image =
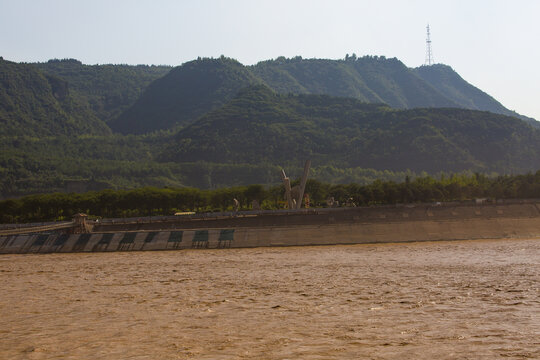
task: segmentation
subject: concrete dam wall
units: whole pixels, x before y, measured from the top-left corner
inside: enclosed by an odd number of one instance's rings
[[[94,225],[92,233],[72,234],[49,233],[0,236],[0,254],[17,253],[84,252],[164,250],[175,250],[191,248],[223,248],[349,244],[450,240],[540,237],[540,201],[516,204],[460,205],[459,204],[438,206],[429,205],[336,209],[311,209],[307,211],[292,213],[253,213],[246,216],[223,216],[196,218],[164,218],[160,221],[141,219],[135,222],[103,221]]]

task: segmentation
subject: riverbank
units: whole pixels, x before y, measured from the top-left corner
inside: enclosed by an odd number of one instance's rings
[[[193,248],[237,248],[250,247],[326,245],[402,242],[474,239],[531,238],[540,236],[540,203],[533,201],[524,201],[520,203],[460,204],[430,204],[332,209],[306,209],[294,212],[254,212],[238,214],[208,214],[189,216],[131,219],[107,219],[92,224],[92,232],[84,234],[25,234],[0,237],[0,254],[21,253],[78,252],[167,250]]]

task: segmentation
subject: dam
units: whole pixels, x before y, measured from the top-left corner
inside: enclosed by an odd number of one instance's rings
[[[386,243],[479,239],[532,238],[540,236],[540,199],[509,200],[487,203],[466,202],[341,208],[317,208],[290,210],[194,214],[185,215],[91,221],[81,218],[71,223],[50,224],[27,228],[20,226],[16,228],[0,230],[0,254],[134,251],[229,248]],[[76,229],[67,233],[61,229]]]

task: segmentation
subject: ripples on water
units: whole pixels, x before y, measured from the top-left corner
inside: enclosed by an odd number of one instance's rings
[[[27,255],[0,255],[0,359],[315,359],[400,358],[445,359],[540,358],[540,240],[498,240],[372,245],[118,253]]]

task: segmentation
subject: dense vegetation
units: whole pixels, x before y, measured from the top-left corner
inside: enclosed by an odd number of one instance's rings
[[[211,188],[241,185],[249,183],[275,184],[279,182],[279,167],[270,163],[262,163],[248,164],[244,163],[224,164],[200,161],[194,162],[156,162],[154,157],[162,146],[163,136],[132,136],[96,137],[83,136],[79,137],[54,137],[42,139],[25,137],[5,138],[0,143],[0,194],[3,198],[14,197],[30,194],[53,192],[82,192],[91,190],[136,188],[145,186],[168,187],[190,186],[202,188]],[[399,181],[407,176],[416,176],[411,172],[376,171],[371,169],[351,168],[337,168],[333,166],[316,164],[313,169],[314,176],[318,179],[335,182],[352,182],[368,183],[378,179]],[[302,162],[284,167],[289,172],[299,172]]]
[[[235,60],[223,57],[216,59],[206,58],[188,62],[170,71],[167,75],[151,84],[136,103],[110,124],[113,131],[128,134],[138,134],[184,126],[193,122],[200,116],[221,106],[236,95],[239,90],[250,85],[263,84],[281,94],[322,94],[338,97],[354,98],[366,102],[387,104],[395,108],[436,107],[452,107],[487,111],[514,116],[520,116],[505,108],[494,99],[466,82],[448,66],[440,65],[410,69],[397,59],[367,56],[360,58],[348,56],[343,60],[305,59],[298,57],[287,59],[283,57],[261,62],[253,66],[244,66]]]
[[[110,129],[99,119],[93,113],[86,104],[70,93],[68,84],[65,80],[55,76],[45,74],[39,71],[32,65],[15,63],[0,59],[0,120],[1,136],[45,136],[93,134],[111,134]]]
[[[307,157],[313,160],[313,177],[321,182],[369,184],[377,179],[401,181],[407,176],[413,179],[423,172],[479,171],[485,173],[514,173],[536,170],[539,144],[538,133],[518,120],[486,113],[452,109],[433,109],[395,110],[381,103],[401,108],[416,106],[459,106],[505,111],[495,100],[468,84],[449,68],[441,65],[408,70],[398,59],[379,57],[357,58],[353,55],[342,60],[292,59],[280,58],[246,66],[223,56],[217,59],[198,59],[172,69],[166,66],[84,65],[73,58],[34,64],[19,64],[0,59],[0,199],[38,193],[140,188],[144,186],[193,187],[205,189],[258,183],[270,186],[279,183],[278,169],[283,166],[288,173],[298,171]],[[113,134],[111,128],[120,132],[140,135]]]
[[[173,144],[161,157],[169,161],[201,161],[225,163],[254,163],[265,162],[281,164],[301,163],[302,159],[310,158],[314,163],[346,168],[360,167],[380,170],[407,171],[436,173],[440,171],[453,172],[465,170],[507,172],[523,172],[536,169],[540,150],[540,131],[517,119],[485,112],[447,108],[439,109],[424,109],[396,110],[380,104],[366,104],[354,99],[329,97],[325,95],[279,95],[262,85],[242,90],[237,97],[225,106],[204,116],[178,133]]]
[[[223,57],[219,59],[204,59],[192,61],[175,68],[162,78],[157,80],[150,85],[134,105],[119,117],[110,123],[111,128],[116,132],[127,134],[141,134],[159,130],[168,129],[187,124],[192,122],[205,113],[223,105],[241,89],[259,81],[241,64],[235,60]]]
[[[106,123],[118,117],[124,111],[133,105],[141,95],[146,87],[152,82],[164,76],[172,69],[168,66],[140,65],[135,66],[125,65],[85,65],[74,59],[67,59],[59,60],[55,59],[44,63],[32,64],[44,73],[62,79],[67,83],[72,96],[78,98],[81,103],[85,103],[92,111],[95,116]]]
[[[426,171],[430,173],[472,171],[505,173],[535,171],[540,150],[540,132],[520,120],[486,112],[455,109],[426,109],[396,110],[381,104],[367,104],[355,99],[330,97],[326,95],[279,95],[263,85],[244,89],[226,105],[202,117],[177,133],[166,132],[135,136],[11,136],[0,137],[0,193],[3,198],[43,192],[135,188],[145,186],[191,186],[208,189],[250,183],[275,184],[279,182],[279,167],[284,166],[287,172],[300,168],[304,160],[310,158],[314,165],[314,178],[333,183],[357,182],[365,184],[378,179],[399,181]]]
[[[263,209],[279,209],[285,206],[283,186],[266,187],[259,185],[245,186],[212,190],[203,190],[192,188],[169,188],[161,189],[148,187],[135,190],[114,191],[110,190],[83,193],[35,195],[13,200],[0,201],[0,223],[49,221],[70,219],[73,214],[83,212],[96,217],[128,217],[158,215],[170,215],[177,211],[231,211],[233,207],[233,198],[239,199],[242,209],[250,209],[252,200],[257,200],[261,204]],[[355,204],[362,206],[380,204],[466,200],[482,197],[495,198],[540,198],[540,170],[535,174],[489,178],[478,174],[444,176],[437,180],[428,176],[418,178],[399,183],[390,181],[384,182],[379,180],[367,185],[352,184],[344,185],[334,185],[309,179],[305,191],[310,195],[312,207],[324,206],[327,198],[332,197],[344,205],[351,197]]]
[[[299,57],[288,59],[282,57],[275,60],[263,61],[252,67],[252,71],[262,79],[273,89],[281,93],[294,93],[323,94],[340,97],[352,97],[366,102],[385,103],[396,108],[429,107],[458,107],[458,104],[446,98],[443,94],[436,91],[396,58],[388,59],[384,57],[374,57],[368,56],[363,58],[348,57],[344,60],[306,59]]]
[[[106,134],[110,132],[105,123],[115,132],[137,134],[177,128],[193,122],[200,116],[223,105],[245,87],[256,84],[265,84],[279,93],[318,94],[354,98],[366,102],[385,103],[396,108],[431,107],[457,107],[487,111],[520,117],[536,125],[535,121],[508,110],[494,99],[466,82],[448,66],[440,65],[410,69],[398,60],[367,56],[358,59],[353,55],[341,60],[305,59],[298,57],[288,59],[281,57],[274,60],[263,61],[253,66],[244,66],[235,60],[223,57],[216,59],[200,58],[172,69],[167,66],[85,65],[75,59],[51,60],[45,63],[21,64],[0,60],[0,120],[4,126],[4,134],[28,135],[27,130],[38,135]]]
[[[457,73],[449,66],[441,64],[436,64],[431,66],[423,66],[413,69],[417,75],[432,86],[438,91],[457,104],[462,108],[477,110],[486,110],[494,113],[506,115],[519,118],[528,122],[534,126],[540,127],[537,121],[507,109],[501,104],[493,98],[481,90],[468,83]]]

